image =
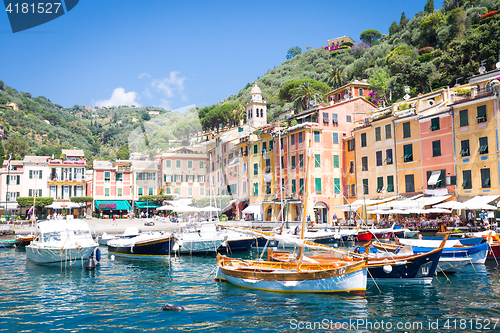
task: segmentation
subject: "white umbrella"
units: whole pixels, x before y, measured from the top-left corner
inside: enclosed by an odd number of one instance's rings
[[[177,207],[170,205],[163,205],[165,206],[158,207],[157,210],[173,210]]]
[[[190,206],[178,206],[174,207],[170,210],[177,212],[199,212],[200,210],[199,208]]]
[[[221,209],[214,207],[210,206],[206,206],[208,207],[199,208],[199,211],[206,212],[219,212],[220,210]]]
[[[410,212],[398,209],[395,209],[388,211],[390,214],[402,214],[406,215],[411,213]]]
[[[426,208],[425,213],[450,213],[453,211],[442,208],[429,208],[431,209],[427,209]]]
[[[376,209],[378,210],[373,210],[366,212],[369,214],[390,214],[390,212],[392,211],[388,210]]]
[[[419,214],[423,214],[427,212],[427,211],[421,208],[414,207],[416,208],[410,208],[406,210],[407,212],[412,213]]]
[[[440,208],[457,210],[466,208],[462,205],[464,204],[456,201],[451,200],[453,201],[449,201],[438,204],[433,206],[433,208]]]

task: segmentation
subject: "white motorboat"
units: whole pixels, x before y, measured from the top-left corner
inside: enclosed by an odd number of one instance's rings
[[[105,232],[103,232],[97,239],[99,245],[107,245],[108,241],[116,238],[116,236],[114,235],[108,234]]]
[[[39,264],[44,264],[68,262],[73,263],[76,261],[86,262],[98,244],[92,237],[88,224],[84,221],[80,220],[66,219],[68,220],[56,220],[42,221],[37,224],[35,238],[30,245],[26,246],[26,251],[28,259]]]
[[[179,230],[174,232],[174,235],[177,240],[173,250],[186,254],[201,254],[216,253],[218,248],[223,244],[227,237],[224,231],[218,230],[215,224],[209,223],[203,223],[199,224],[191,224],[184,227]]]

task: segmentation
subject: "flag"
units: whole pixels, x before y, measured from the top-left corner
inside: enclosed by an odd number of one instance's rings
[[[27,215],[31,214],[34,209],[34,206],[32,206],[29,210],[27,214]]]
[[[380,192],[382,194],[386,194],[387,192],[384,186]]]
[[[9,158],[7,165],[7,170],[10,170],[11,168],[11,155],[10,153]]]

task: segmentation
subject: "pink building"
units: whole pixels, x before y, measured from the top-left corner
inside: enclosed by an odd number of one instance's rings
[[[456,182],[453,140],[454,142],[452,111],[446,107],[439,107],[439,105],[420,112],[419,124],[420,130],[420,139],[422,162],[422,176],[424,191],[428,194],[438,194],[442,195],[447,193],[454,194]]]

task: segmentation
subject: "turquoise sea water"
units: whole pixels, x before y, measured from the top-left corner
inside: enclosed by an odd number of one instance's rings
[[[185,331],[214,332],[278,332],[313,331],[350,332],[443,332],[500,331],[500,322],[494,326],[500,315],[500,269],[495,265],[476,265],[475,270],[470,265],[454,276],[450,276],[451,284],[441,275],[430,286],[396,286],[380,285],[381,294],[373,283],[369,283],[366,295],[362,297],[319,294],[282,294],[244,289],[225,283],[214,283],[215,257],[195,257],[185,256],[166,262],[119,259],[111,260],[102,246],[103,258],[98,269],[90,272],[80,267],[40,266],[28,261],[24,249],[0,249],[0,332],[91,332]],[[161,305],[172,303],[184,306],[186,311],[161,311]],[[254,251],[243,256],[256,258],[258,254]],[[430,325],[440,325],[435,331]]]

